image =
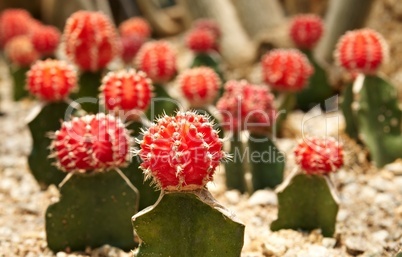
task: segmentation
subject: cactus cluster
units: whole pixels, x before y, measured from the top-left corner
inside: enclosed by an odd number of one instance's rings
[[[4,48],[7,43],[13,38],[17,36],[23,35],[27,35],[30,31],[31,22],[32,18],[30,14],[26,10],[20,9],[9,9],[3,11],[0,15],[0,48]]]

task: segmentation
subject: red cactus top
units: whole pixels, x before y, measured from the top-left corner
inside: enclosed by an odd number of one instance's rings
[[[26,10],[22,9],[8,9],[3,11],[0,15],[0,48],[4,47],[8,41],[17,36],[22,35],[27,35],[30,31],[30,27],[32,18]]]
[[[123,22],[119,25],[119,32],[122,37],[133,36],[138,36],[146,39],[151,37],[151,28],[148,22],[143,18],[138,17],[134,17],[127,20]]]
[[[333,138],[306,138],[305,140],[297,145],[294,151],[296,162],[300,167],[305,174],[327,174],[335,171],[339,169],[344,164],[343,159],[343,149],[341,145]]]
[[[213,33],[212,31],[205,29],[193,29],[186,35],[185,40],[186,46],[191,50],[197,53],[202,53],[209,52],[216,49],[217,47],[217,41],[216,37]]]
[[[145,72],[151,78],[153,82],[158,83],[163,83],[171,80],[175,76],[176,72],[176,53],[169,43],[163,40],[159,40],[161,41],[148,42],[143,45],[137,54],[135,61],[137,68]]]
[[[348,32],[340,38],[337,44],[335,52],[335,59],[338,65],[351,72],[360,72],[364,74],[375,74],[380,66],[388,56],[388,46],[381,34],[371,29],[361,29]]]
[[[67,56],[83,70],[92,72],[97,71],[103,68],[114,58],[119,54],[119,46],[117,34],[113,25],[107,16],[100,12],[79,11],[72,14],[67,20],[63,34]]]
[[[37,51],[42,54],[50,54],[54,53],[59,44],[60,38],[60,33],[58,29],[56,27],[52,26],[39,26],[33,30],[31,35],[31,39],[34,46]]]
[[[207,106],[213,102],[216,98],[218,94],[221,83],[220,77],[216,74],[214,70],[208,67],[199,67],[186,70],[181,73],[178,78],[178,85],[184,96],[189,102],[191,107],[198,108]]]
[[[5,53],[9,60],[13,63],[19,66],[24,67],[28,67],[34,62],[40,58],[40,54],[36,51],[28,35],[21,35],[13,38],[9,40],[5,47]]]
[[[133,111],[145,111],[148,107],[150,103],[153,89],[151,81],[144,72],[131,69],[127,70],[111,71],[103,78],[102,82],[101,91],[102,91],[105,105],[108,110],[121,110],[126,112]]]
[[[127,64],[131,63],[141,47],[144,44],[145,40],[143,37],[133,36],[125,36],[120,38],[121,40],[121,44],[122,48],[121,55],[122,60]]]
[[[284,91],[293,92],[302,90],[307,83],[309,78],[314,73],[314,69],[305,55],[298,50],[294,49],[284,50],[286,49],[276,49],[278,50],[273,50],[264,55],[261,62],[262,70],[264,81],[277,91]]]
[[[313,14],[304,14],[295,16],[291,22],[290,29],[290,36],[293,41],[299,48],[304,49],[312,49],[320,39],[323,33],[323,22],[321,18],[317,15]]]
[[[244,80],[240,81],[230,80],[225,85],[225,92],[218,102],[217,107],[223,118],[222,128],[237,133],[241,132],[243,130],[260,130],[272,126],[274,123],[276,115],[276,110],[274,106],[274,97],[266,86],[253,85]]]
[[[51,147],[53,155],[56,159],[56,165],[62,170],[68,172],[102,171],[126,165],[130,156],[129,152],[130,144],[129,132],[121,121],[113,116],[100,113],[96,115],[89,115],[63,122],[60,130],[56,131]]]
[[[205,29],[210,31],[214,34],[215,38],[219,40],[221,36],[222,33],[220,28],[218,24],[215,20],[203,18],[204,19],[199,19],[194,22],[193,27],[195,29]]]
[[[48,59],[44,61],[38,61],[32,65],[30,69],[27,73],[27,87],[31,94],[37,97],[42,100],[52,102],[64,100],[76,86],[77,82],[77,76],[76,72],[72,66],[63,61],[59,60],[54,60]]]
[[[152,177],[157,185],[165,190],[170,190],[174,191],[199,189],[205,186],[207,182],[212,181],[214,172],[221,159],[225,157],[225,153],[222,150],[222,143],[212,125],[205,116],[197,114],[193,112],[178,112],[175,117],[166,116],[159,119],[144,134],[143,140],[140,143],[141,148],[139,155],[143,161],[141,167],[147,177]]]

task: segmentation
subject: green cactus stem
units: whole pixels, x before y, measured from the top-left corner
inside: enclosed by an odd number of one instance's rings
[[[131,160],[130,164],[126,167],[121,169],[122,171],[127,177],[134,186],[138,189],[139,195],[139,211],[140,211],[147,207],[153,205],[157,201],[160,194],[160,191],[155,188],[155,187],[151,185],[151,181],[149,180],[145,181],[144,175],[142,171],[139,167],[141,162],[139,156],[134,156],[129,160]],[[127,126],[127,130],[128,129],[132,131],[131,136],[135,138],[139,138],[141,129],[143,126],[141,122],[133,122]]]
[[[138,204],[138,196],[137,191],[133,185],[131,185],[127,179],[123,179],[115,170],[104,172],[94,172],[87,174],[75,174],[60,187],[60,200],[49,206],[46,212],[46,231],[48,246],[53,252],[64,251],[83,251],[89,247],[94,248],[107,244],[120,248],[125,251],[129,251],[135,247],[134,237],[132,231],[130,221],[131,216],[136,213]]]
[[[82,109],[88,113],[92,113],[95,114],[99,112],[99,89],[103,72],[101,71],[93,72],[85,71],[80,74],[78,85],[79,83],[79,88],[78,92],[72,95],[72,99],[76,100],[80,105]]]
[[[325,100],[329,98],[335,94],[334,89],[330,85],[327,76],[326,71],[318,64],[313,55],[311,51],[304,51],[310,62],[314,67],[314,74],[310,77],[308,85],[301,91],[296,94],[297,103],[297,107],[303,111],[306,112],[318,104],[320,104],[321,108],[325,110],[326,108],[325,104]]]
[[[282,152],[280,152],[273,141],[267,136],[261,135],[254,133],[249,134],[248,147],[249,147],[248,151],[250,163],[250,168],[252,176],[252,181],[253,191],[268,188],[274,189],[278,185],[283,182],[284,171],[285,165],[285,158]]]
[[[152,102],[151,100],[151,105],[148,111],[147,115],[150,120],[154,120],[156,118],[166,113],[168,115],[173,115],[179,108],[179,102],[171,97],[166,90],[164,85],[156,84],[154,84],[154,92],[155,96],[154,97]]]
[[[233,160],[227,160],[225,163],[225,167],[226,187],[230,190],[235,189],[243,193],[248,192],[245,177],[245,170],[243,156],[244,158],[244,150],[239,133],[234,133],[230,140],[230,149],[229,154],[232,156]]]
[[[226,257],[239,257],[243,246],[245,225],[235,221],[232,215],[215,201],[207,190],[203,190],[186,192],[170,192],[162,193],[157,203],[151,208],[145,210],[135,215],[132,219],[135,232],[139,236],[141,240],[137,257],[154,256],[184,256],[211,257],[225,256]]]
[[[345,131],[348,136],[353,139],[359,142],[358,135],[357,120],[355,114],[355,113],[352,108],[353,98],[353,83],[350,83],[345,86],[342,92],[342,100],[340,104],[340,107],[342,111],[345,121]]]
[[[286,181],[276,190],[278,199],[278,219],[271,224],[271,231],[277,231],[283,229],[305,230],[310,231],[316,229],[321,229],[323,237],[331,237],[334,235],[336,222],[336,218],[339,207],[337,198],[333,191],[332,187],[329,183],[328,178],[318,175],[296,174]]]
[[[402,112],[399,108],[396,88],[381,77],[372,75],[368,76],[359,75],[353,87],[354,97],[354,102],[351,106],[356,105],[357,118],[359,131],[359,137],[369,150],[371,158],[377,167],[381,167],[402,157],[402,147],[401,124]]]
[[[57,185],[64,179],[66,173],[61,171],[51,164],[51,160],[49,158],[50,152],[49,147],[51,143],[51,140],[48,134],[49,132],[53,132],[61,128],[60,120],[64,120],[64,116],[69,104],[65,102],[56,102],[54,103],[46,103],[40,111],[28,124],[28,125],[33,141],[31,153],[28,157],[28,164],[33,175],[43,190],[52,184]]]
[[[29,96],[29,94],[27,90],[26,89],[26,74],[29,70],[31,68],[27,67],[21,67],[14,66],[10,67],[10,72],[12,76],[13,82],[13,97],[14,101],[18,101],[24,98]]]
[[[224,81],[223,73],[222,72],[219,66],[218,57],[217,59],[218,54],[216,52],[215,56],[208,53],[197,53],[195,56],[195,57],[192,64],[191,63],[191,68],[203,66],[209,67],[211,68],[218,74],[222,81]]]
[[[282,133],[283,122],[285,121],[289,113],[295,108],[296,104],[296,95],[291,92],[287,92],[289,93],[284,93],[280,95],[279,100],[280,104],[278,110],[278,115],[276,119],[274,136],[280,136]]]

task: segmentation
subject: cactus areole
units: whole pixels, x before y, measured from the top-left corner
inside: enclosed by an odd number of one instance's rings
[[[298,50],[294,49],[289,50],[277,49],[269,52],[263,56],[261,61],[263,77],[264,81],[274,89],[278,91],[287,92],[297,92],[303,89],[306,85],[310,76],[314,73],[314,69],[305,55]]]
[[[148,178],[153,177],[154,181],[158,186],[167,191],[171,191],[194,190],[203,188],[207,182],[212,181],[214,171],[225,154],[222,150],[222,143],[212,125],[206,117],[192,112],[178,112],[175,117],[166,116],[161,118],[146,131],[140,145],[141,149],[139,155],[143,161],[141,167]]]
[[[95,72],[103,68],[114,58],[119,54],[119,46],[117,34],[114,27],[109,19],[105,15],[100,12],[78,11],[71,15],[67,20],[63,34],[67,56],[83,70]]]
[[[77,80],[77,76],[76,72],[72,66],[63,61],[48,59],[44,61],[38,61],[32,65],[30,69],[27,73],[27,87],[31,94],[42,100],[50,102],[54,102],[63,100],[67,98],[69,94],[76,86]]]
[[[327,174],[335,171],[339,169],[343,164],[343,150],[341,145],[333,138],[306,138],[305,140],[297,145],[294,151],[296,162],[306,174]]]
[[[322,19],[318,16],[313,14],[306,14],[302,15],[298,15],[294,17],[291,23],[290,28],[290,36],[293,41],[296,45],[298,47],[302,49],[310,50],[314,47],[321,37],[323,33],[323,23]]]
[[[381,34],[371,29],[361,29],[359,30],[350,31],[341,37],[337,44],[335,52],[335,59],[338,65],[350,72],[359,72],[365,74],[372,74],[376,73],[381,64],[388,58],[388,46]]]
[[[129,157],[129,150],[130,146],[129,133],[122,122],[111,115],[97,114],[84,116],[80,118],[75,117],[70,121],[63,122],[60,130],[56,131],[53,141],[51,145],[53,155],[56,159],[56,165],[62,170],[68,172],[75,172],[102,171],[119,167],[127,164]]]

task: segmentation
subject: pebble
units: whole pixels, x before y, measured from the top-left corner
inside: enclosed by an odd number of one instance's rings
[[[233,204],[238,204],[240,200],[240,192],[236,190],[229,190],[231,191],[226,191],[224,194],[225,197],[229,203],[235,205]]]
[[[367,246],[367,244],[366,240],[359,237],[350,237],[345,240],[345,242],[346,248],[348,253],[354,256],[356,256],[360,254],[363,254],[367,249],[366,244]]]
[[[249,206],[262,205],[277,205],[277,197],[275,193],[271,190],[259,190],[255,192],[254,192],[252,196],[248,199],[248,204]]]

